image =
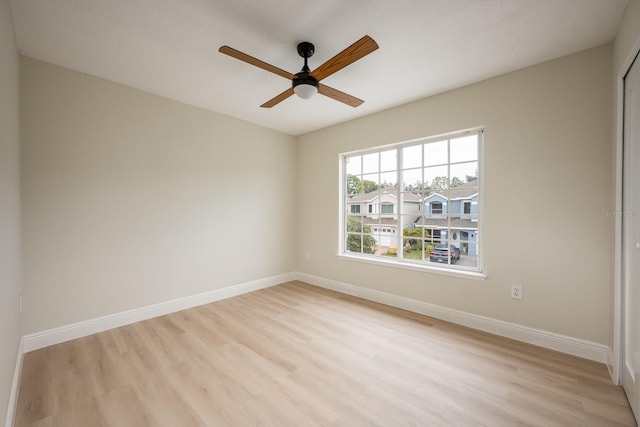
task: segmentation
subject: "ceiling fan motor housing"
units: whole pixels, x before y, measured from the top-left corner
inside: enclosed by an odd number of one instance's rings
[[[308,42],[302,42],[297,45],[297,51],[300,56],[306,59],[312,57],[315,51],[315,47],[312,43]]]
[[[296,78],[292,80],[292,87],[294,88],[299,85],[309,85],[313,86],[317,88],[319,87],[319,82],[314,78],[310,76],[308,72],[302,71],[300,72],[295,74]]]

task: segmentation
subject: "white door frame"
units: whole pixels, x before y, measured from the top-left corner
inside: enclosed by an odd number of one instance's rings
[[[620,214],[615,215],[614,268],[614,317],[613,346],[612,353],[608,359],[608,365],[611,377],[616,385],[622,385],[622,360],[623,354],[621,350],[623,317],[622,284],[622,242],[622,218]],[[616,76],[617,103],[616,108],[616,154],[615,197],[615,213],[621,213],[622,209],[623,190],[622,186],[623,178],[623,153],[624,119],[624,78],[640,51],[640,38],[639,36]]]

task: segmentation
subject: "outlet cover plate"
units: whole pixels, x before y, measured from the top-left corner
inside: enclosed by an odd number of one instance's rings
[[[511,286],[511,297],[515,299],[522,299],[522,287],[521,285],[513,284]]]

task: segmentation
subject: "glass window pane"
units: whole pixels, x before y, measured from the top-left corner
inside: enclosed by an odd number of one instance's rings
[[[362,180],[360,191],[360,194],[366,193],[370,193],[378,189],[380,185],[379,178],[379,174],[373,174],[363,175]]]
[[[435,167],[424,168],[424,184],[427,190],[424,195],[427,195],[433,192],[440,192],[448,188],[448,175],[446,166],[437,166]]]
[[[404,238],[403,241],[403,258],[410,260],[423,261],[423,240],[419,238]]]
[[[478,162],[469,162],[467,163],[463,163],[451,165],[450,169],[451,183],[452,188],[456,187],[462,184],[471,183],[471,184],[466,186],[468,187],[477,185],[478,169]]]
[[[362,185],[362,181],[360,177],[353,175],[347,175],[346,180],[346,187],[345,192],[347,197],[355,195],[361,192]]]
[[[350,156],[345,158],[346,166],[346,173],[352,175],[360,175],[362,171],[361,168],[361,156]]]
[[[478,155],[477,149],[478,145],[478,137],[477,133],[472,135],[451,139],[450,146],[451,163],[478,160]]]
[[[346,230],[348,232],[353,232],[358,233],[362,232],[362,229],[363,225],[361,216],[357,215],[348,215],[347,217]]]
[[[384,151],[380,153],[380,171],[393,171],[397,169],[397,149],[392,150]]]
[[[419,193],[422,189],[422,169],[412,169],[401,172],[402,178],[402,182],[401,189],[404,191],[409,191]]]
[[[402,153],[402,168],[405,169],[418,167],[422,166],[422,145],[416,145],[414,146],[404,147]]]
[[[424,166],[430,166],[446,164],[447,163],[448,155],[447,151],[448,147],[447,140],[443,140],[426,144],[424,144]]]
[[[379,153],[372,153],[368,154],[362,156],[363,162],[363,168],[362,172],[365,174],[368,173],[379,172]]]
[[[386,187],[396,187],[397,183],[397,173],[395,172],[385,172],[387,173],[382,173],[380,174],[380,178],[381,186]]]
[[[418,216],[422,214],[423,210],[422,205],[422,197],[420,194],[416,194],[412,192],[401,192],[402,208],[402,213],[408,215],[412,216],[415,219],[411,221],[413,223]]]

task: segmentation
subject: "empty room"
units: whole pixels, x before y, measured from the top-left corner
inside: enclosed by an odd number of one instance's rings
[[[640,62],[640,0],[465,0],[349,1],[217,0],[149,1],[0,0],[0,420],[7,426],[637,426],[640,413]]]

